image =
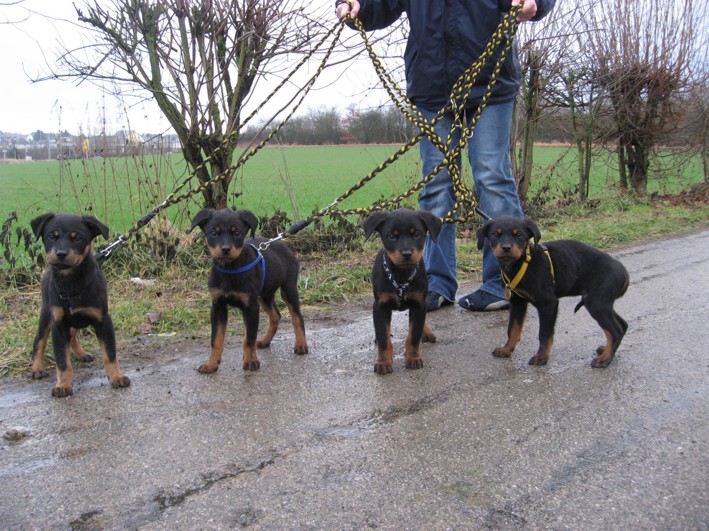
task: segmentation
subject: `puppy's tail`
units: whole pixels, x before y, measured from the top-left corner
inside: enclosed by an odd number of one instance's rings
[[[574,314],[578,312],[579,309],[585,305],[585,302],[583,296],[582,298],[578,304],[576,306],[574,310]]]

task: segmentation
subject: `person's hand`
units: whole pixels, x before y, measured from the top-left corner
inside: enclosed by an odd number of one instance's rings
[[[350,0],[351,6],[352,4],[351,10],[348,2],[343,2],[336,6],[336,14],[339,20],[345,18],[349,14],[353,19],[357,17],[360,9],[360,5],[358,0]]]
[[[524,0],[523,6],[518,17],[518,21],[522,22],[530,20],[536,15],[537,9],[537,5],[535,0]],[[519,5],[523,0],[513,0],[511,5],[514,6]]]

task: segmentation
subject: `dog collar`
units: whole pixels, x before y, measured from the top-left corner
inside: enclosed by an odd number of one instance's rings
[[[399,308],[401,307],[401,303],[405,292],[408,288],[411,282],[417,274],[419,265],[417,263],[412,272],[407,280],[404,284],[399,284],[393,277],[393,275],[387,263],[387,257],[385,252],[383,262],[382,260],[384,271],[388,279],[396,291],[399,300],[398,303]]]
[[[64,302],[67,306],[70,314],[73,314],[76,308],[80,306],[78,303],[80,300],[81,292],[77,292],[73,294],[69,294],[64,291],[58,291],[57,293],[60,300]]]
[[[531,262],[531,257],[530,246],[528,242],[525,248],[525,259],[523,263],[515,276],[511,281],[503,271],[502,274],[503,279],[505,282],[505,291],[506,297],[509,301],[513,292],[519,296],[525,298],[519,293],[515,291],[515,289],[523,279],[527,271],[529,263]],[[544,245],[540,245],[549,262],[552,281],[554,282],[555,277],[553,263],[549,251]]]
[[[218,272],[226,274],[238,274],[249,271],[254,268],[260,263],[262,263],[262,273],[261,290],[262,292],[265,285],[266,275],[266,263],[263,256],[257,247],[250,243],[246,243],[256,251],[258,257],[253,261],[246,265],[236,269],[224,269],[215,264],[214,267]]]

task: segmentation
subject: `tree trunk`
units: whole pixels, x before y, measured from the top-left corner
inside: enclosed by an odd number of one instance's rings
[[[704,119],[702,125],[702,130],[700,151],[702,163],[704,180],[705,183],[709,183],[709,123],[707,120],[707,111],[705,108],[704,113]]]
[[[201,185],[206,185],[201,189],[206,208],[221,209],[227,207],[228,188],[233,176],[231,175],[207,185],[213,178],[221,175],[228,170],[233,150],[227,147],[215,153],[213,149],[211,150],[212,156],[206,164],[203,151],[194,140],[184,143],[183,153],[185,158]]]
[[[590,176],[592,160],[592,140],[590,132],[586,134],[585,143],[585,150],[584,154],[585,156],[583,172],[581,183],[581,187],[583,191],[582,195],[582,199],[588,199],[590,192]]]
[[[619,185],[622,190],[627,191],[628,187],[628,183],[627,176],[625,160],[625,150],[622,143],[619,141],[618,148],[618,161],[619,181]]]
[[[519,184],[519,168],[521,153],[518,155],[516,147],[517,147],[517,142],[519,127],[519,100],[515,99],[513,106],[512,123],[509,146],[509,152],[511,163],[511,170],[516,180],[518,186]]]
[[[636,143],[625,151],[630,155],[626,163],[628,166],[630,182],[634,191],[639,195],[643,196],[647,194],[647,187],[649,163],[649,148],[638,143]]]
[[[522,202],[526,201],[533,171],[533,159],[534,143],[537,135],[538,123],[541,112],[539,107],[540,93],[540,73],[542,62],[542,53],[529,49],[527,53],[527,64],[528,70],[526,91],[523,98],[525,119],[523,134],[522,150],[518,178],[518,194]]]

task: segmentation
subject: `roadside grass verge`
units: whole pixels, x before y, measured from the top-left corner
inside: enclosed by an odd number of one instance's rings
[[[157,261],[153,252],[140,256],[141,246],[129,247],[106,262],[111,313],[115,324],[119,352],[139,352],[144,347],[147,328],[151,334],[175,332],[174,336],[165,339],[160,348],[171,349],[173,344],[192,339],[203,341],[208,352],[210,302],[206,286],[210,263],[200,237],[177,242]],[[567,238],[577,239],[606,250],[709,228],[709,204],[634,199],[624,195],[602,200],[554,205],[530,212],[540,226],[543,240]],[[366,310],[371,306],[369,280],[372,261],[379,247],[377,240],[364,242],[361,230],[350,229],[351,240],[338,242],[334,239],[321,248],[313,247],[307,240],[308,229],[288,242],[297,250],[308,247],[308,252],[299,252],[301,262],[300,293],[307,325],[309,310],[345,301]],[[0,377],[18,377],[28,374],[33,337],[36,332],[40,302],[39,278],[39,273],[19,288],[4,282],[0,294]],[[481,267],[481,254],[476,245],[475,226],[459,228],[458,259],[460,281],[479,281]],[[229,335],[235,336],[244,333],[238,312],[231,312]],[[84,344],[88,351],[96,354],[98,348],[92,333],[85,332]],[[147,314],[161,314],[160,318],[143,327]],[[51,348],[47,348],[47,361],[52,364]]]

